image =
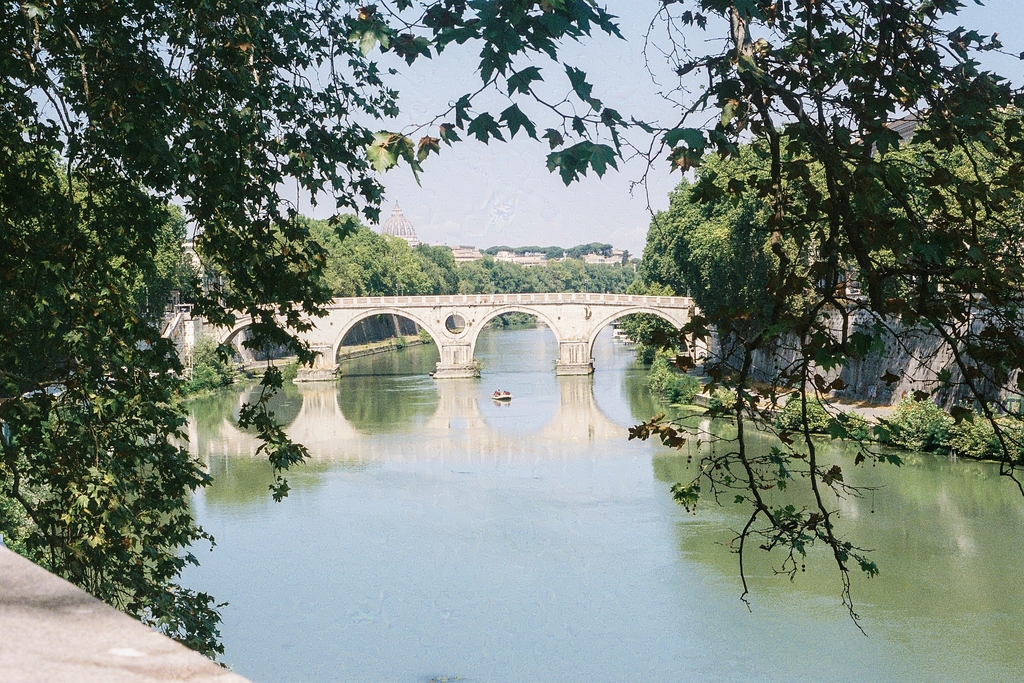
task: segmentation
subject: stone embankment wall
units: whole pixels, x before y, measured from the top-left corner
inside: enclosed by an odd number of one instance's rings
[[[884,351],[873,352],[864,358],[851,360],[845,368],[828,371],[814,369],[830,382],[839,376],[848,387],[830,393],[836,398],[892,405],[917,391],[934,392],[932,400],[947,409],[962,401],[973,402],[975,398],[955,363],[952,352],[935,331],[922,328],[908,328],[897,322],[889,324],[890,331],[884,333]],[[754,378],[761,381],[775,381],[779,376],[798,368],[799,342],[791,337],[780,339],[772,349],[756,352],[754,356]],[[990,385],[985,388],[986,399],[1008,401],[1012,404],[1019,402],[1020,397]],[[850,333],[871,328],[871,320],[864,315],[851,322]],[[722,341],[716,338],[712,344],[712,358],[720,358],[723,353]],[[841,321],[836,315],[832,321],[832,331],[838,337],[841,333]],[[899,376],[899,380],[888,385],[880,378],[888,373]],[[943,386],[938,377],[946,370],[950,375],[949,381]],[[728,365],[736,367],[738,358],[734,353]]]
[[[398,336],[415,335],[420,331],[416,323],[406,318],[394,315],[375,315],[367,318],[354,326],[346,335],[341,346],[351,346],[362,345]]]

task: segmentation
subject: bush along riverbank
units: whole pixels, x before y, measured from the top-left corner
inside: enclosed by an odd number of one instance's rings
[[[874,441],[880,444],[911,452],[930,452],[977,460],[997,460],[1001,451],[998,434],[989,420],[968,406],[958,406],[947,412],[927,398],[905,397],[892,411],[891,416],[871,422],[852,408],[838,410],[833,406],[827,406],[817,397],[807,396],[808,427],[811,433],[858,441]],[[684,373],[675,367],[672,352],[652,349],[647,354],[638,352],[637,361],[649,366],[647,385],[652,394],[671,404],[698,404],[708,407],[712,414],[722,415],[735,400],[734,393],[720,387],[708,395],[698,377]],[[1011,453],[1015,453],[1018,461],[1024,464],[1024,420],[1014,416],[1001,416],[995,419]],[[779,432],[802,432],[802,410],[800,393],[793,393],[774,417],[774,426]]]
[[[882,428],[889,428],[888,443],[903,449],[947,453],[957,457],[980,459],[999,459],[1001,452],[999,437],[991,422],[968,406],[958,406],[948,413],[927,399],[919,401],[909,397],[903,399],[894,412],[891,419],[882,421]],[[996,419],[997,426],[1002,433],[1009,452],[1015,454],[1017,462],[1024,462],[1024,421],[1015,416],[1001,416]]]
[[[873,425],[853,410],[837,412],[829,409],[816,397],[807,397],[808,424],[810,432],[857,440],[871,440],[906,451],[931,452],[978,460],[997,460],[1000,453],[999,438],[994,427],[984,416],[967,406],[958,406],[948,413],[927,398],[919,400],[913,397],[905,397],[895,408],[889,418],[878,418],[878,424]],[[1024,462],[1024,421],[1015,416],[1002,416],[995,419],[1011,453],[1015,453],[1018,461]],[[799,394],[793,394],[782,409],[775,416],[774,424],[778,430],[797,432],[801,429],[801,399]]]
[[[647,382],[648,386],[652,393],[672,404],[692,404],[696,396],[702,391],[703,387],[699,378],[682,372],[673,365],[674,354],[666,351],[659,351],[654,353],[650,365],[650,372]]]
[[[190,395],[213,390],[232,384],[236,378],[236,373],[232,364],[218,352],[218,347],[211,339],[200,339],[192,351],[191,374],[181,385],[181,394]]]

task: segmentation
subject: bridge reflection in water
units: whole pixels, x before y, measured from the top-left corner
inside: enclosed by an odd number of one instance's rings
[[[532,407],[543,408],[543,403],[526,397],[498,407],[489,399],[489,390],[478,381],[468,379],[437,383],[419,378],[400,378],[420,385],[411,390],[388,392],[389,409],[366,421],[366,429],[359,429],[360,415],[346,416],[346,383],[303,383],[289,389],[275,410],[291,439],[308,447],[312,461],[381,462],[496,460],[520,460],[534,457],[538,451],[565,444],[586,444],[625,438],[627,430],[607,417],[595,403],[592,376],[562,376],[554,379],[559,394],[554,413],[538,430],[525,433],[521,422],[536,421],[536,413],[521,421],[504,419],[506,412],[528,413]],[[248,391],[238,394],[234,410],[221,412],[219,423],[197,428],[195,415],[190,421],[190,450],[201,458],[211,455],[255,456],[259,443],[252,433],[239,429],[233,421],[242,402],[250,398]],[[363,401],[382,401],[380,392],[362,397]],[[387,420],[391,412],[390,424],[382,425],[381,416]],[[415,430],[415,442],[408,437]],[[360,400],[358,389],[353,398]]]

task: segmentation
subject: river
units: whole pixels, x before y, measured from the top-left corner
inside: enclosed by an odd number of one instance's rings
[[[910,681],[1020,681],[1024,675],[1024,500],[992,465],[916,454],[902,466],[854,467],[841,447],[830,452],[854,483],[883,487],[863,499],[840,502],[843,533],[874,551],[881,573],[873,579],[854,577],[853,593],[867,636],[857,630],[839,600],[839,579],[823,553],[815,552],[795,581],[774,574],[766,557],[753,561],[750,610],[741,602],[736,559],[723,545],[741,522],[740,510],[706,504],[693,516],[671,501],[670,483],[687,478],[686,453],[627,439],[626,428],[658,412],[630,350],[603,333],[596,344],[594,377],[555,377],[556,343],[549,329],[485,330],[475,352],[483,367],[481,379],[433,381],[427,374],[437,357],[431,345],[349,361],[338,383],[290,385],[275,407],[292,436],[311,448],[310,463],[287,475],[292,491],[282,504],[271,501],[269,465],[253,455],[256,443],[231,423],[247,389],[234,389],[191,402],[190,445],[210,467],[214,483],[193,500],[196,518],[218,541],[212,552],[195,551],[203,566],[186,572],[186,583],[229,603],[223,610],[224,663],[258,683],[293,681],[411,682]],[[512,404],[497,404],[488,397],[497,386],[514,392]]]

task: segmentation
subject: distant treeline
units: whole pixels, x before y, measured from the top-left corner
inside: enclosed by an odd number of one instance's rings
[[[545,266],[527,267],[512,263],[495,261],[489,254],[476,261],[456,265],[452,251],[447,247],[421,245],[412,249],[403,239],[383,236],[360,224],[355,217],[343,218],[340,226],[330,226],[327,221],[306,219],[311,234],[326,249],[325,279],[334,296],[374,296],[473,293],[590,292],[624,293],[633,281],[635,274],[633,265],[591,265],[578,260],[553,261]],[[600,249],[577,253],[601,253],[606,246],[609,255],[612,245],[596,244]],[[596,245],[582,245],[563,252],[570,254],[575,250],[590,249]]]
[[[483,254],[495,255],[501,251],[511,252],[518,255],[529,253],[543,253],[548,260],[566,257],[574,259],[581,259],[584,255],[595,254],[607,257],[612,256],[613,244],[592,242],[588,244],[582,244],[567,249],[557,246],[527,246],[513,247],[505,245],[492,247],[482,250]],[[628,260],[628,250],[625,254],[624,261]]]

